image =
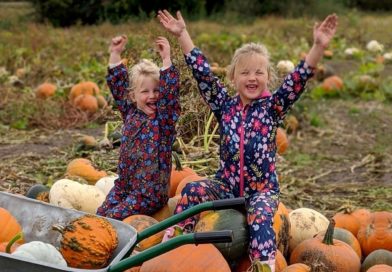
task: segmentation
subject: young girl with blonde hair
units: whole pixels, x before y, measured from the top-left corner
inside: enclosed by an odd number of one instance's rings
[[[328,16],[322,23],[316,24],[313,29],[313,36],[314,42],[305,60],[300,62],[293,72],[286,76],[281,86],[271,94],[268,88],[273,78],[273,73],[267,49],[261,44],[249,43],[236,50],[228,73],[229,79],[237,92],[236,96],[231,97],[222,83],[211,71],[208,61],[199,49],[195,47],[186,28],[185,22],[179,11],[175,19],[167,10],[158,12],[158,18],[165,29],[177,37],[188,65],[192,70],[202,96],[215,115],[220,125],[220,165],[214,180],[207,180],[188,184],[182,191],[181,196],[174,213],[178,213],[202,202],[216,199],[231,198],[244,196],[246,200],[247,220],[249,228],[249,254],[252,261],[270,265],[271,271],[275,271],[276,244],[274,231],[272,227],[274,215],[279,203],[279,185],[276,170],[276,154],[277,150],[275,140],[277,128],[283,121],[288,111],[303,92],[307,81],[312,77],[316,66],[335,33],[337,26],[337,18],[335,14]],[[192,231],[198,218],[194,217],[180,223],[179,226],[187,231]],[[166,238],[170,238],[174,232],[172,228],[167,230]]]
[[[120,220],[134,214],[145,214],[150,215],[156,212],[166,204],[168,199],[168,189],[172,163],[172,145],[175,139],[175,125],[180,115],[179,94],[179,72],[172,64],[170,54],[170,45],[166,38],[160,36],[156,41],[156,48],[162,59],[163,66],[160,70],[152,61],[144,60],[132,67],[129,75],[126,67],[121,61],[121,54],[124,50],[127,42],[126,36],[119,36],[112,39],[109,50],[110,54],[107,82],[124,122],[123,126],[118,167],[118,178],[103,204],[97,210],[96,214]]]

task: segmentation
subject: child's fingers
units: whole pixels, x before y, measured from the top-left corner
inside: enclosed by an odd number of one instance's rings
[[[178,11],[177,10],[176,15],[178,19],[178,20],[183,21],[184,21],[184,20],[180,11]]]
[[[168,19],[171,20],[175,18],[167,11],[167,10],[163,10],[163,12]]]

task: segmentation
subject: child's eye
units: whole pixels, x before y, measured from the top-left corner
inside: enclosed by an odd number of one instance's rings
[[[256,74],[261,75],[263,75],[265,73],[261,71],[257,71]]]
[[[246,75],[250,73],[246,71],[244,71],[240,73],[243,75]]]

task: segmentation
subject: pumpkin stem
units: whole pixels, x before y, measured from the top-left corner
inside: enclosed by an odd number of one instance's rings
[[[339,208],[338,207],[338,212],[341,212],[345,214],[351,214],[354,210],[355,209],[352,205],[348,204],[346,205],[344,205]]]
[[[5,252],[10,254],[11,252],[11,248],[15,242],[22,239],[23,238],[23,234],[24,233],[20,232],[14,236],[8,243],[6,247]]]
[[[333,237],[335,224],[335,220],[333,219],[331,219],[326,232],[323,241],[323,243],[327,245],[333,245]]]
[[[181,171],[183,170],[180,159],[179,158],[177,153],[173,151],[172,153],[173,159],[174,157],[175,166],[175,170],[177,171]]]

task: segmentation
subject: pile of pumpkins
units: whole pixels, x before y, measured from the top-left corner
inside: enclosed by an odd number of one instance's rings
[[[96,269],[106,267],[113,255],[118,245],[118,238],[117,231],[107,219],[93,215],[87,214],[74,219],[63,226],[54,224],[53,229],[61,232],[60,245],[59,250],[51,244],[36,240],[34,241],[24,241],[22,227],[14,216],[7,210],[0,207],[0,252],[13,255],[34,262],[42,262],[60,267],[68,267],[88,269]]]
[[[276,236],[277,252],[277,271],[334,271],[345,272],[368,271],[375,272],[392,270],[392,213],[386,211],[372,212],[366,209],[353,209],[348,207],[336,213],[331,222],[323,214],[308,208],[301,208],[294,210],[289,210],[285,206],[281,201],[275,215],[273,228]],[[233,230],[234,238],[232,243],[199,246],[189,245],[178,248],[148,261],[141,266],[128,271],[157,271],[155,267],[164,267],[158,263],[165,264],[164,269],[159,271],[181,271],[199,267],[207,271],[245,271],[252,265],[246,255],[248,242],[247,220],[244,214],[236,210],[229,209],[217,211],[209,211],[201,213],[200,219],[195,228],[195,232],[200,232],[229,229]],[[82,176],[89,184],[81,184],[76,181],[64,180],[57,181],[50,190],[50,202],[56,205],[95,213],[96,208],[100,205],[111,188],[116,177],[110,177],[103,171],[96,170],[88,159],[76,159],[68,165],[67,172],[69,176]],[[122,220],[126,223],[131,225],[139,232],[173,215],[177,202],[181,200],[181,190],[190,182],[199,182],[206,178],[199,175],[189,167],[183,167],[177,163],[172,169],[169,194],[170,199],[166,206],[152,216],[142,215],[134,215]],[[135,250],[142,251],[161,242],[164,233],[160,232],[138,244]],[[177,256],[187,256],[186,260]]]
[[[90,113],[95,113],[99,108],[103,108],[107,106],[107,102],[105,98],[100,94],[100,90],[97,84],[91,81],[84,81],[74,85],[71,89],[69,95],[69,102],[77,108],[83,111]],[[35,90],[35,94],[37,98],[42,99],[46,99],[50,97],[54,96],[58,86],[52,83],[46,82],[39,85]]]

